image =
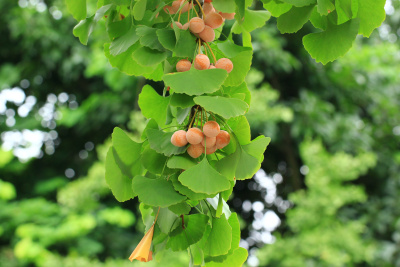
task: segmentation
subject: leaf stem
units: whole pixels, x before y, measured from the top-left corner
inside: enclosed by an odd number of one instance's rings
[[[191,121],[188,128],[189,130],[191,128],[192,124],[193,123],[198,110],[198,107],[197,107]]]

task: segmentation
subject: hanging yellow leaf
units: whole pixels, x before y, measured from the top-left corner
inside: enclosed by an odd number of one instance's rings
[[[152,253],[150,250],[150,248],[153,236],[154,230],[154,223],[152,226],[142,239],[130,256],[129,259],[131,262],[136,259],[137,260],[144,262],[148,262],[148,261],[152,260]]]

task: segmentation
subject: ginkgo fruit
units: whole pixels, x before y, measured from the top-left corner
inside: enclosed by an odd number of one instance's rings
[[[182,28],[183,30],[187,30],[189,27],[189,22],[188,22],[184,24],[183,24]]]
[[[213,29],[209,26],[207,24],[204,28],[204,30],[202,32],[198,33],[198,36],[205,42],[210,42],[214,41],[215,37],[215,33]]]
[[[172,6],[164,6],[163,8],[164,12],[171,14],[175,14],[174,10],[173,10]]]
[[[225,146],[229,144],[230,140],[230,135],[227,131],[221,130],[219,134],[216,137],[216,141],[215,146],[216,144],[217,149],[221,149],[225,147]]]
[[[188,150],[187,148],[187,153],[193,158],[197,158],[203,154],[204,152],[204,147],[200,144],[196,144],[198,145],[189,145]]]
[[[201,142],[202,145],[208,149],[215,146],[216,142],[216,137],[208,137],[206,136]]]
[[[216,137],[220,132],[220,128],[219,124],[215,121],[209,121],[205,123],[203,127],[203,133],[208,137]]]
[[[183,27],[181,23],[177,21],[175,21],[175,23],[179,29],[182,29]],[[172,25],[170,25],[172,29],[174,28],[173,25],[173,23],[170,24]]]
[[[204,149],[206,150],[206,154],[208,155],[212,154],[217,150],[216,146],[212,146],[214,147]]]
[[[182,1],[180,0],[175,0],[177,1],[173,1],[172,4],[172,9],[174,13],[178,12],[179,9],[181,5]]]
[[[227,58],[221,58],[216,62],[215,67],[219,69],[225,69],[229,74],[233,69],[233,64],[231,60]]]
[[[193,33],[199,33],[203,31],[205,26],[204,20],[198,17],[193,17],[189,22],[189,30]]]
[[[174,146],[178,147],[182,147],[186,145],[188,142],[186,138],[186,131],[182,130],[177,130],[171,137],[171,142]]]
[[[215,12],[215,10],[212,4],[213,3],[209,3],[205,2],[203,6],[203,10],[205,14],[206,15],[210,13],[211,12]]]
[[[194,61],[194,67],[199,70],[203,70],[208,69],[210,65],[210,61],[209,59],[206,55],[202,54],[197,54]]]
[[[219,12],[220,15],[224,18],[228,20],[230,20],[234,19],[234,17],[236,13],[227,13]]]
[[[182,72],[189,71],[191,67],[192,63],[188,60],[187,59],[183,59],[179,61],[178,62],[176,65],[176,69],[178,72]]]
[[[193,6],[193,4],[186,1],[182,1],[181,6],[183,5],[182,9],[181,10],[182,13],[186,12],[192,8]]]
[[[209,15],[208,13],[204,19],[204,23],[209,26],[213,29],[215,29],[219,27],[223,24],[224,20],[224,18],[219,14],[215,12],[210,12]]]
[[[216,67],[212,64],[211,63],[208,69],[215,69]]]
[[[186,134],[186,138],[189,143],[193,145],[198,144],[200,144],[204,138],[204,136],[202,132],[199,128],[193,127],[188,130]]]

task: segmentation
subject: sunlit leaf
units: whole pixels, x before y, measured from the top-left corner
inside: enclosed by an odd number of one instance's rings
[[[67,9],[77,21],[84,20],[86,17],[86,11],[87,13],[86,4],[86,0],[66,0],[66,3]]]
[[[132,181],[132,188],[134,193],[138,195],[140,201],[147,205],[159,207],[166,207],[185,201],[186,197],[176,192],[172,185],[172,183],[163,178],[153,179],[141,176],[135,176]]]
[[[198,164],[188,169],[181,174],[178,179],[185,186],[186,186],[193,191],[199,193],[213,194],[229,189],[230,185],[229,181],[212,167],[211,167],[206,158],[205,158]]]
[[[208,111],[212,112],[221,116],[226,119],[228,119],[232,117],[236,117],[245,114],[249,107],[246,102],[239,99],[233,98],[229,98],[217,96],[198,96],[193,99],[195,103],[203,107]]]
[[[142,91],[139,96],[138,103],[142,113],[146,118],[151,118],[155,120],[157,124],[161,126],[165,124],[167,113],[167,108],[171,97],[164,97],[160,95],[149,85],[145,85],[142,89]]]
[[[321,62],[325,64],[334,60],[343,55],[351,48],[356,37],[358,33],[359,22],[358,19],[353,19],[341,25],[334,25],[329,23],[326,31],[322,32],[309,34],[303,37],[303,43],[305,48],[309,53],[317,62]]]
[[[385,19],[386,13],[384,8],[386,1],[384,0],[363,0],[358,2],[358,13],[357,17],[359,18],[360,22],[359,29],[358,33],[366,37],[370,36],[375,28],[379,27]]]
[[[176,93],[181,93],[189,95],[199,95],[207,93],[212,93],[218,90],[227,77],[227,72],[221,69],[199,70],[192,68],[189,71],[173,73],[164,75],[163,79],[166,85],[171,87]]]
[[[219,218],[212,218],[212,228],[204,248],[204,254],[212,256],[217,256],[227,254],[231,247],[232,235],[232,229],[224,215]]]

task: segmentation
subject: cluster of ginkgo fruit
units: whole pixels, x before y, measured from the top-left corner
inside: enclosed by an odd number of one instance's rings
[[[196,127],[189,128],[188,131],[183,130],[179,130],[174,133],[171,138],[171,142],[174,146],[179,147],[185,146],[189,143],[190,144],[187,149],[187,153],[193,158],[197,158],[204,153],[208,155],[214,153],[217,149],[221,149],[228,145],[230,141],[230,134],[222,129],[221,131],[219,124],[215,121],[207,121],[203,127],[203,131]]]
[[[214,29],[218,28],[224,23],[225,19],[234,19],[235,13],[226,13],[218,12],[213,6],[211,2],[213,0],[208,0],[204,2],[203,6],[199,5],[203,15],[203,19],[197,16],[191,18],[188,22],[183,25],[179,22],[179,18],[175,23],[178,28],[185,30],[189,29],[193,34],[199,38],[199,44],[200,40],[207,45],[214,58],[214,64],[211,63],[208,56],[200,53],[196,56],[193,62],[195,68],[200,70],[220,68],[218,69],[225,69],[229,74],[233,68],[233,64],[231,60],[227,58],[221,58],[217,62],[211,48],[207,43],[214,41],[215,37]],[[175,14],[179,10],[181,12],[189,12],[193,7],[192,2],[185,0],[175,0],[172,4],[172,6],[165,6],[164,11],[171,14]],[[181,59],[176,65],[176,70],[179,72],[189,71],[193,63],[186,59]],[[170,27],[174,27],[172,23]]]

